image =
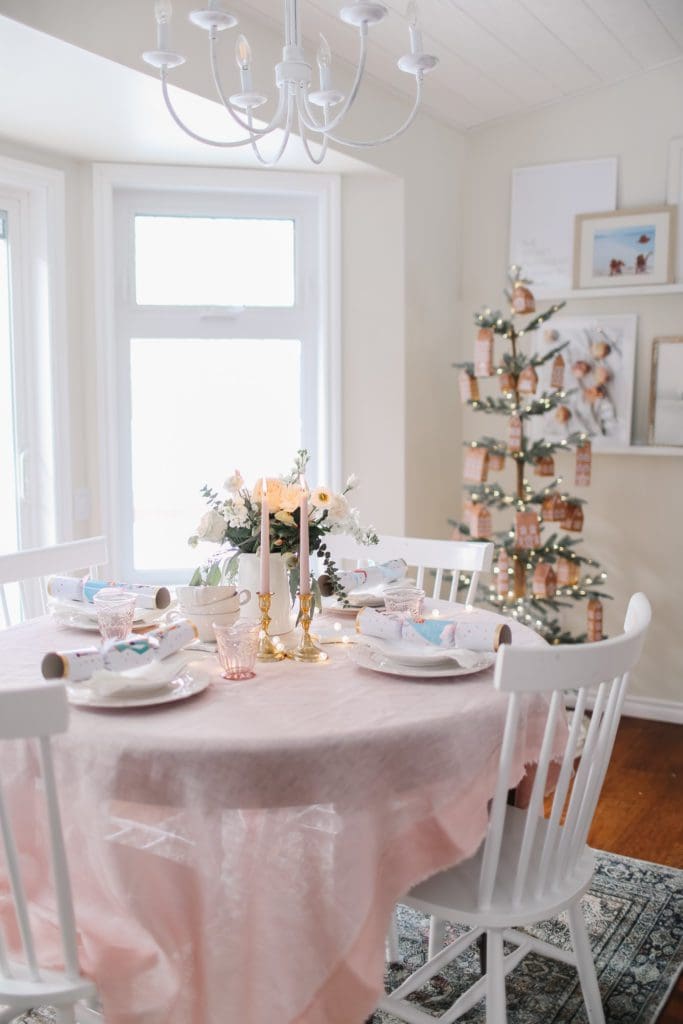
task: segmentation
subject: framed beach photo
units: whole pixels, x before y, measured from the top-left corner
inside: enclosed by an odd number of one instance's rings
[[[632,210],[577,215],[575,222],[574,288],[616,288],[635,285],[651,285],[671,283],[674,277],[675,225],[676,206],[659,206]]]
[[[683,336],[655,338],[653,343],[650,403],[649,440],[651,444],[658,445],[683,446]]]
[[[528,418],[528,439],[559,442],[575,432],[584,432],[590,436],[593,449],[628,447],[631,441],[631,431],[637,322],[636,314],[598,315],[557,316],[533,333],[533,355],[542,356],[559,345],[564,345],[561,355],[565,366],[563,387],[567,394],[561,418],[556,409]],[[538,367],[538,396],[552,392],[553,361],[549,360]]]

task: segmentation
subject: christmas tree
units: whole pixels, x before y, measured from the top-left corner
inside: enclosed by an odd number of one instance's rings
[[[581,543],[585,501],[560,488],[564,479],[555,472],[556,455],[564,462],[574,452],[574,486],[588,486],[591,476],[591,443],[588,434],[570,430],[572,416],[568,401],[573,392],[565,387],[564,343],[553,344],[547,351],[529,344],[535,333],[565,304],[555,305],[519,326],[519,318],[536,312],[534,298],[518,265],[509,268],[510,290],[506,290],[510,315],[488,309],[474,316],[478,331],[473,362],[458,363],[461,399],[475,411],[506,419],[506,439],[488,435],[466,443],[463,473],[466,495],[462,520],[450,520],[460,537],[495,541],[494,582],[481,588],[480,601],[534,628],[550,642],[563,644],[603,639],[602,590],[606,576],[598,562],[576,550]],[[587,601],[586,630],[576,633],[560,624],[563,609]],[[549,440],[532,428],[535,418],[550,416],[567,426],[564,438]],[[514,467],[512,485],[507,488],[489,476],[510,466]],[[498,384],[497,393],[480,394],[480,382],[485,379]],[[539,368],[549,383],[539,392]],[[543,335],[552,339],[557,332],[544,330]],[[539,478],[538,483],[529,481],[531,474]],[[572,367],[577,378],[581,368]]]

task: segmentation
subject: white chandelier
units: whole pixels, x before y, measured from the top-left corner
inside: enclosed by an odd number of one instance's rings
[[[236,39],[235,54],[240,80],[240,91],[227,97],[219,72],[217,53],[217,33],[237,26],[237,19],[220,6],[221,0],[208,0],[208,7],[190,12],[190,22],[208,32],[211,72],[218,96],[226,111],[247,136],[236,140],[224,141],[208,138],[193,131],[184,123],[173,106],[168,91],[167,71],[184,63],[185,57],[171,49],[169,35],[172,10],[170,0],[156,0],[154,11],[157,24],[157,49],[143,53],[144,61],[159,70],[164,101],[174,122],[190,137],[201,143],[226,149],[251,146],[261,164],[275,165],[284,153],[293,130],[297,130],[309,158],[315,164],[322,163],[330,141],[346,146],[363,149],[389,142],[404,133],[415,120],[421,101],[424,75],[438,64],[437,58],[423,51],[415,0],[408,4],[410,52],[398,58],[398,69],[415,77],[416,91],[414,105],[406,121],[393,132],[369,141],[350,140],[336,133],[356,99],[366,66],[368,28],[382,20],[389,12],[383,4],[374,0],[357,0],[340,10],[340,19],[358,29],[360,46],[358,63],[348,97],[332,86],[331,49],[321,33],[317,57],[319,77],[318,89],[312,89],[312,66],[303,50],[297,0],[284,0],[285,19],[282,61],[275,66],[275,83],[279,94],[275,113],[271,121],[262,128],[254,124],[253,112],[268,99],[253,89],[250,46],[243,34]],[[258,143],[279,128],[284,132],[276,153],[268,157],[263,155]],[[320,145],[316,154],[311,147],[312,139]]]

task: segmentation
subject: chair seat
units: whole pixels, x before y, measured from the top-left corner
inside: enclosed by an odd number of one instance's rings
[[[41,980],[37,981],[32,979],[25,964],[9,963],[14,978],[0,977],[0,1005],[8,1005],[19,1008],[36,1006],[39,1002],[46,1004],[59,1005],[93,997],[96,992],[95,984],[84,978],[69,979],[61,972],[41,969]]]
[[[507,812],[503,834],[499,867],[490,908],[483,909],[477,905],[484,843],[473,857],[459,865],[439,873],[414,887],[402,902],[424,913],[446,920],[453,920],[474,926],[501,928],[523,925],[553,917],[559,913],[588,888],[594,871],[595,854],[587,845],[577,860],[575,869],[570,876],[562,878],[559,886],[536,897],[533,892],[533,881],[537,876],[548,824],[547,819],[539,822],[531,855],[527,887],[519,903],[513,904],[512,895],[526,817],[526,811],[510,807]]]

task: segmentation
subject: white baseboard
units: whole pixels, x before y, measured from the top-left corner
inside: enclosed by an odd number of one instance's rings
[[[683,701],[671,701],[654,698],[630,696],[625,699],[622,716],[680,724],[683,724]],[[592,709],[594,705],[594,694],[589,694],[586,703],[587,709]],[[567,707],[573,707],[575,702],[572,694],[567,700]]]

